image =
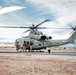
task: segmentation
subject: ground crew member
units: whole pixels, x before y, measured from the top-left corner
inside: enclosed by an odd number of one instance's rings
[[[24,52],[25,51],[26,51],[27,46],[27,42],[25,40],[22,47]]]
[[[30,45],[30,52],[32,52],[32,46],[33,44],[31,40]]]
[[[15,44],[15,45],[17,52],[19,48],[18,45],[18,41],[16,39]]]
[[[50,52],[50,48],[48,51],[49,55],[51,51]]]
[[[29,48],[29,41],[27,41],[27,48]]]

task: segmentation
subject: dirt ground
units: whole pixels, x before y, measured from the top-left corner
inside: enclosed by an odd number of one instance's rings
[[[63,56],[59,55],[61,56],[53,55],[28,55],[22,54],[15,55],[11,54],[13,55],[6,54],[8,55],[3,54],[5,55],[1,54],[3,55],[0,54],[0,75],[76,75],[76,56]]]

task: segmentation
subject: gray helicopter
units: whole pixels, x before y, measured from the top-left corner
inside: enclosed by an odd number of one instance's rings
[[[30,50],[30,44],[32,41],[32,49],[33,51],[36,50],[46,49],[48,47],[53,47],[62,45],[66,44],[71,43],[75,44],[76,40],[76,27],[72,27],[71,25],[71,30],[72,28],[74,31],[72,35],[67,39],[61,40],[52,40],[52,36],[48,36],[43,34],[44,33],[37,30],[40,29],[47,29],[47,27],[39,27],[40,25],[51,20],[48,19],[46,20],[45,20],[42,22],[36,25],[32,24],[32,26],[30,27],[18,27],[4,26],[0,26],[2,28],[30,28],[28,30],[23,33],[25,33],[29,31],[30,31],[29,35],[27,36],[26,36],[16,39],[15,44],[17,44],[17,46],[15,45],[17,49],[16,48],[17,51],[22,49],[22,44],[23,46],[24,41],[26,41],[28,45],[26,49]],[[68,28],[64,28],[65,29],[66,29]],[[69,29],[70,29],[69,27],[68,30]],[[52,29],[52,28],[51,27],[51,29]],[[55,29],[56,29],[56,28],[55,27]],[[59,29],[60,29],[60,28],[59,27]],[[63,28],[62,28],[62,29],[63,29]]]

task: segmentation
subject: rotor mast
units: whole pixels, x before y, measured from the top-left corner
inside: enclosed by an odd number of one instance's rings
[[[31,26],[29,31],[30,31],[29,35],[43,35],[43,33],[37,30],[40,29],[45,29],[43,27],[39,27],[40,25],[48,21],[51,21],[48,19],[46,20],[45,20],[35,26],[33,23],[32,26]],[[28,30],[27,29],[27,31],[28,31]]]

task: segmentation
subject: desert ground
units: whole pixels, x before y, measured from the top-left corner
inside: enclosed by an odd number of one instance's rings
[[[37,55],[25,54],[21,53],[23,54],[7,54],[3,53],[1,54],[0,55],[0,75],[76,75],[76,56],[72,56],[58,55],[48,55],[50,54],[44,55]]]
[[[65,47],[51,47],[49,49],[52,49],[52,50],[76,50],[76,48],[70,48],[70,47],[65,48]],[[0,46],[0,50],[15,50],[16,49],[15,46]],[[47,49],[48,49],[48,48]]]

